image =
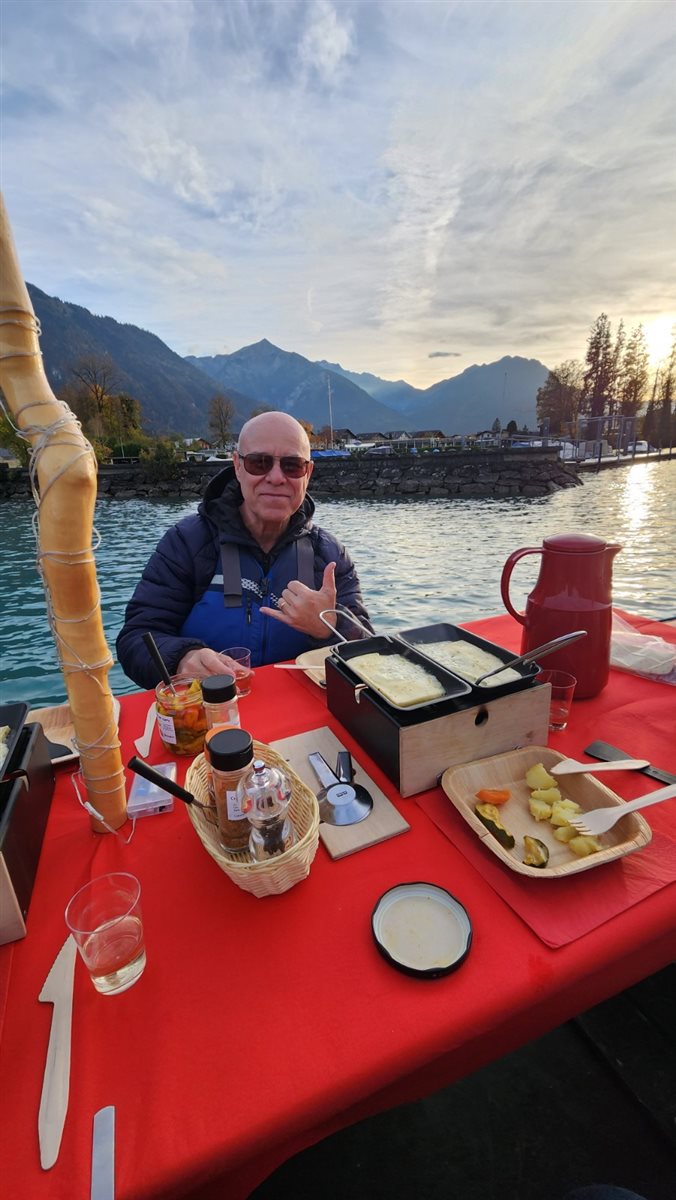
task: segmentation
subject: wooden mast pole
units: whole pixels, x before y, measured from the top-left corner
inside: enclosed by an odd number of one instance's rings
[[[94,509],[97,492],[97,467],[95,455],[70,408],[54,396],[46,377],[39,345],[39,328],[19,264],[4,203],[0,196],[0,382],[12,422],[31,447],[30,473],[37,510],[36,524],[38,567],[44,582],[49,622],[55,639],[71,711],[89,803],[114,830],[126,820],[125,786],[117,724],[107,675],[113,660],[105,638],[92,542]],[[91,815],[92,828],[104,833],[105,826]]]

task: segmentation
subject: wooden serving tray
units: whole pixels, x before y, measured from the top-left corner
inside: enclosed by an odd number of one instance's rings
[[[323,823],[319,824],[319,836],[332,859],[338,859],[371,845],[377,844],[410,829],[409,824],[382,791],[360,766],[357,760],[352,756],[355,782],[365,787],[373,798],[373,808],[367,818],[357,824],[339,827]],[[346,748],[328,727],[321,727],[306,733],[293,736],[271,743],[272,748],[284,758],[298,777],[316,794],[321,786],[308,760],[309,753],[319,751],[332,769],[335,765],[338,752]]]
[[[326,658],[331,654],[332,646],[326,646],[307,651],[297,656],[295,660],[296,664],[304,669],[304,674],[315,683],[324,689],[326,688],[326,671],[325,666]]]
[[[482,840],[484,845],[512,870],[539,879],[561,878],[599,866],[642,848],[650,843],[652,832],[645,819],[637,813],[630,813],[610,831],[597,838],[603,849],[584,858],[578,857],[554,836],[554,828],[547,820],[538,822],[531,816],[528,805],[530,790],[525,781],[525,772],[540,761],[547,770],[566,756],[544,746],[531,746],[447,769],[440,780],[442,788],[459,813]],[[584,811],[612,805],[622,806],[624,801],[596,778],[583,773],[563,777],[557,784],[562,796],[578,803]],[[500,807],[501,822],[516,839],[512,850],[505,849],[475,815],[476,792],[483,788],[508,788],[512,793],[510,799]],[[537,868],[522,863],[524,834],[537,838],[548,847],[550,855],[547,867]]]
[[[74,745],[75,731],[70,707],[68,703],[56,706],[52,706],[31,710],[26,717],[27,722],[39,723],[42,727],[46,737],[51,742],[73,748],[68,753],[52,759],[53,764],[61,764],[76,760],[80,755]],[[113,710],[115,721],[119,720],[120,705],[117,698],[113,696]]]

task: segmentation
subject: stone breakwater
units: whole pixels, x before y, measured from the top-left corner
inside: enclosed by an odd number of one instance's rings
[[[540,497],[581,483],[575,464],[561,462],[555,449],[528,449],[516,451],[474,451],[361,458],[316,460],[309,492],[317,499],[363,499],[515,497]],[[183,462],[121,466],[100,466],[98,481],[99,496],[117,500],[201,496],[208,482],[225,464]],[[0,472],[0,498],[31,497],[27,471],[4,471]]]

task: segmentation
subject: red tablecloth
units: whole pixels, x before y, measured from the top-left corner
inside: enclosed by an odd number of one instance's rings
[[[243,1198],[278,1162],[332,1130],[388,1105],[423,1094],[467,1073],[665,965],[676,953],[676,884],[667,886],[569,945],[550,950],[516,915],[414,801],[403,799],[326,710],[322,693],[296,672],[258,670],[254,690],[241,704],[243,723],[265,742],[328,723],[409,819],[411,832],[334,863],[320,846],[309,878],[282,896],[260,900],[237,889],[205,853],[179,801],[173,813],[139,820],[132,842],[93,834],[72,790],[68,768],[61,768],[29,915],[27,939],[0,949],[0,964],[9,980],[0,1045],[0,1157],[4,1189],[15,1200],[88,1195],[93,1113],[107,1103],[117,1106],[117,1200],[195,1195]],[[63,912],[70,895],[90,876],[114,869],[130,870],[141,878],[148,958],[145,975],[129,992],[110,998],[96,995],[79,960],[76,964],[70,1102],[59,1158],[49,1173],[39,1167],[37,1116],[52,1009],[36,999],[65,934]],[[396,973],[374,951],[369,917],[377,897],[395,882],[422,877],[450,889],[467,906],[474,927],[473,948],[461,971],[437,981],[419,981]],[[578,755],[590,740],[601,738],[675,771],[674,690],[616,671],[601,697],[576,703],[568,731],[552,736],[551,746]],[[121,734],[127,756],[143,725],[149,697],[140,693],[122,701]],[[508,616],[472,624],[483,635],[516,649],[520,628]],[[650,810],[649,823],[667,837],[676,837],[676,800]],[[645,777],[623,776],[627,799],[650,787]],[[150,761],[167,758],[156,739]]]

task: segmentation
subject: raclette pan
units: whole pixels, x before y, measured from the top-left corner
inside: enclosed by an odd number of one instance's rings
[[[382,635],[334,645],[331,653],[347,666],[359,677],[359,658],[372,653],[376,653],[383,656],[396,655],[419,666],[438,681],[443,689],[443,694],[435,698],[429,698],[417,704],[396,704],[391,697],[384,694],[370,681],[361,681],[387,704],[398,711],[410,712],[420,708],[432,707],[453,700],[465,700],[473,690],[466,680],[454,675],[441,665],[402,642],[398,642],[390,637]]]
[[[367,688],[377,695],[381,701],[397,711],[412,712],[418,709],[432,707],[452,701],[460,702],[459,706],[464,706],[472,688],[467,681],[449,671],[412,647],[388,635],[373,635],[347,609],[324,610],[324,612],[335,611],[350,618],[366,636],[354,641],[344,640],[331,646],[331,653],[352,672],[360,689]],[[358,658],[371,653],[383,655],[396,655],[421,667],[439,682],[443,689],[443,694],[436,698],[425,700],[417,704],[398,705],[369,681],[362,680],[359,674]],[[325,621],[334,635],[336,630]]]
[[[0,767],[0,783],[10,767],[10,762],[17,742],[23,730],[28,710],[28,703],[14,703],[0,706],[0,727],[9,726],[9,733],[4,743],[7,749],[7,753]]]
[[[437,623],[431,625],[400,631],[396,633],[396,638],[413,649],[416,642],[425,646],[417,651],[425,661],[436,664],[442,670],[450,672],[450,668],[442,667],[433,657],[435,644],[446,641],[462,641],[472,644],[489,653],[501,662],[509,663],[517,654],[482,638],[461,627],[448,623]],[[477,686],[463,676],[458,676],[467,682],[471,694],[472,702],[483,702],[520,691],[530,687],[541,668],[535,661],[512,668],[521,676],[518,680],[510,680],[500,683],[499,676],[483,685]]]

